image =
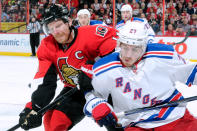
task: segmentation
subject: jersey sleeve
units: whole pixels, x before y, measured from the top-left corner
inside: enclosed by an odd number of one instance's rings
[[[116,42],[117,34],[117,30],[112,28],[100,25],[99,24],[96,28],[96,38],[94,39],[97,39],[98,48],[99,52],[99,56],[104,56],[114,51],[117,43]]]
[[[155,33],[151,26],[149,24],[147,20],[145,18],[144,23],[144,29],[145,29],[148,36],[148,43],[152,43],[153,42],[155,37]]]
[[[33,81],[32,84],[36,90],[33,93],[31,97],[32,105],[35,105],[41,108],[45,106],[50,103],[50,102],[53,98],[55,94],[55,92],[57,85],[56,83],[57,79],[56,67],[55,66],[47,56],[47,50],[44,44],[44,42],[41,42],[41,44],[37,52],[38,60],[39,61],[38,70],[36,73]]]
[[[173,61],[172,63],[174,66],[174,71],[175,71],[173,75],[175,80],[178,81],[179,81],[186,84],[186,85],[190,86],[194,84],[196,85],[197,83],[197,78],[196,74],[197,70],[197,63],[191,62],[186,62],[180,55],[175,52],[173,57]]]
[[[102,76],[104,75],[100,75],[98,76],[94,76],[92,80],[92,84],[94,89],[96,93],[100,94],[100,96],[103,96],[101,97],[107,100],[111,90],[112,89],[110,83],[106,78],[107,77]]]

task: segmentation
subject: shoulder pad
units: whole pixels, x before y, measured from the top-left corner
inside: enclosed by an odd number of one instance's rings
[[[97,76],[105,72],[118,67],[122,67],[122,65],[120,61],[119,55],[120,54],[116,52],[114,53],[113,53],[104,57],[100,59],[95,63],[93,67],[93,71],[95,75],[96,76]]]
[[[146,52],[143,57],[143,58],[147,58],[154,57],[166,59],[172,59],[174,54],[174,49],[172,45],[161,44],[157,43],[152,43],[154,44],[148,44],[147,47]]]
[[[90,22],[90,26],[91,25],[103,24],[103,22],[101,21],[95,20],[91,20]]]
[[[140,22],[144,22],[145,20],[141,18],[134,17],[133,20],[133,21],[138,22],[136,21]]]

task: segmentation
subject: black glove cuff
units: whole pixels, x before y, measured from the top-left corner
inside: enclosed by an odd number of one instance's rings
[[[37,112],[42,108],[35,104],[32,104],[32,110],[36,111]]]
[[[27,108],[23,109],[23,111],[19,114],[20,118],[21,116],[25,116],[29,114],[31,111],[31,109],[30,108]]]

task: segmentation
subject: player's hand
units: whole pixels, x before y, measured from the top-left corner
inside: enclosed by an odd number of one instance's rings
[[[25,108],[19,115],[20,116],[19,121],[19,123],[22,129],[27,130],[32,129],[30,128],[35,128],[41,125],[42,123],[42,115],[39,114],[35,111],[29,108]]]
[[[84,108],[84,113],[88,116],[92,116],[97,123],[102,127],[104,125],[116,125],[117,123],[117,119],[118,121],[117,117],[113,111],[112,107],[103,99],[95,97],[95,98],[86,103],[86,104]]]
[[[98,124],[102,127],[104,125],[116,125],[117,123],[117,116],[115,114],[108,105],[107,103],[102,103],[100,104],[93,109],[92,114],[93,117]]]

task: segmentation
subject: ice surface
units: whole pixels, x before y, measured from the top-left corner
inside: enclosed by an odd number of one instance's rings
[[[18,116],[21,111],[24,107],[25,103],[29,101],[30,99],[31,94],[34,89],[28,87],[28,85],[32,80],[37,69],[38,62],[36,58],[37,57],[28,57],[6,56],[0,56],[0,131],[4,131],[12,127],[18,123]],[[74,127],[71,131],[106,131],[106,129],[104,128],[100,128],[94,121],[89,118],[85,117],[81,122]],[[197,95],[197,87],[195,86],[194,86],[190,88],[185,88],[184,84],[178,83],[179,87],[178,89],[182,92],[182,94],[186,97]],[[197,101],[192,102],[188,103],[188,107],[191,113],[197,116],[197,112],[195,111],[197,108]],[[41,127],[33,129],[31,130],[36,131],[44,131],[44,129],[42,125]],[[61,83],[58,82],[58,88],[62,87]],[[17,131],[21,131],[23,130],[19,128]]]

